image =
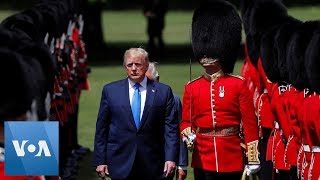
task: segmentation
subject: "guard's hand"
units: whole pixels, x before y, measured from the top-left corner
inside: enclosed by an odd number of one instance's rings
[[[261,168],[260,165],[246,165],[245,168],[246,168],[246,172],[247,176],[249,176],[258,172],[260,169]]]
[[[187,147],[190,150],[188,151],[192,151],[194,146],[194,143],[196,138],[196,134],[191,130],[191,127],[187,127],[189,128],[185,128],[181,133],[183,136],[182,140],[186,143]]]
[[[176,172],[176,180],[185,180],[187,175],[187,170],[179,169],[177,169]]]
[[[109,176],[108,167],[107,165],[99,165],[98,167],[97,165],[96,171],[101,178],[104,179],[107,177],[105,176]]]
[[[176,164],[175,162],[171,161],[166,161],[165,163],[164,170],[165,174],[166,172],[165,177],[169,177],[168,176],[173,174],[175,172]]]

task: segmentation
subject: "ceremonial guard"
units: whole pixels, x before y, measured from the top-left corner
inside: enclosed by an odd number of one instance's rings
[[[301,145],[300,129],[298,121],[297,116],[299,109],[298,103],[303,101],[303,93],[299,90],[294,87],[295,81],[289,79],[289,70],[287,62],[287,49],[288,43],[292,35],[295,31],[298,26],[302,24],[302,22],[289,16],[285,23],[280,26],[277,31],[274,38],[274,46],[277,52],[275,57],[279,71],[280,78],[283,85],[285,86],[286,90],[283,94],[284,98],[283,105],[283,109],[285,109],[286,116],[286,120],[285,125],[289,128],[288,135],[288,139],[284,142],[286,142],[284,152],[284,162],[290,166],[290,174],[291,180],[298,179],[297,172],[297,158],[299,149]],[[289,57],[288,61],[290,64],[293,60]]]
[[[236,9],[233,5],[227,2],[218,0],[205,3],[195,10],[192,21],[192,46],[195,58],[201,64],[205,71],[204,75],[190,82],[185,86],[185,90],[183,98],[183,108],[182,121],[180,125],[181,133],[189,148],[193,150],[191,167],[195,168],[194,173],[195,179],[222,179],[226,178],[237,179],[241,178],[243,170],[246,169],[248,175],[255,173],[260,169],[260,165],[258,147],[258,126],[251,94],[244,79],[239,76],[235,76],[231,74],[236,60],[241,39],[241,21]],[[244,140],[239,136],[240,132],[244,134]],[[245,150],[241,147],[242,142]],[[246,166],[243,165],[247,162]]]
[[[261,39],[261,60],[264,71],[265,71],[268,82],[272,82],[268,89],[268,94],[270,99],[271,105],[271,111],[274,117],[274,127],[268,142],[269,152],[269,156],[271,153],[271,159],[272,159],[275,171],[275,177],[278,178],[288,179],[290,176],[290,165],[284,161],[284,154],[286,142],[288,138],[290,133],[290,129],[288,124],[285,107],[285,93],[287,89],[286,83],[282,81],[280,74],[280,70],[278,67],[278,60],[275,55],[278,52],[273,49],[274,45],[274,38],[279,26],[275,26],[263,35]]]
[[[287,16],[287,11],[285,7],[282,3],[275,1],[241,1],[241,10],[245,32],[246,32],[246,47],[248,55],[258,74],[257,83],[258,81],[254,97],[255,109],[258,120],[259,130],[261,158],[261,169],[259,179],[272,179],[273,175],[273,165],[272,161],[273,157],[273,147],[269,145],[268,140],[274,125],[275,117],[273,112],[272,114],[271,99],[269,93],[274,87],[274,83],[267,79],[261,60],[261,40],[263,36],[275,26],[282,23],[283,18]],[[245,77],[249,80],[257,75],[250,74],[251,78]],[[264,16],[267,12],[268,16]]]
[[[320,31],[315,31],[310,42],[307,47],[305,55],[305,67],[308,80],[310,87],[310,91],[307,95],[307,92],[302,106],[301,119],[300,125],[301,129],[302,142],[301,151],[299,151],[299,157],[298,161],[300,164],[298,166],[301,178],[305,180],[318,180],[320,177],[320,122],[319,118],[320,114],[320,86],[319,79],[320,75],[319,70],[319,60],[320,52],[319,54],[320,40]]]

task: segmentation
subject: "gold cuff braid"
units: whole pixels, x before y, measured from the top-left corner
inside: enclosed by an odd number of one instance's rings
[[[191,132],[195,133],[191,130],[191,127],[188,127],[184,129],[181,133],[183,135],[187,137]]]
[[[260,164],[259,155],[260,154],[258,150],[258,140],[257,140],[247,143],[247,152],[248,162],[249,166],[251,164]]]
[[[191,151],[193,150],[194,143],[196,136],[194,132],[195,131],[192,131],[191,127],[188,127],[184,129],[181,133],[184,137],[184,140],[183,140],[186,144],[188,149]]]

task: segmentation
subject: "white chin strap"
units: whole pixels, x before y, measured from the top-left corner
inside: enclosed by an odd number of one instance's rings
[[[200,61],[200,65],[201,64],[204,66],[208,66],[213,64],[218,61],[220,60],[218,59],[216,59],[204,57],[205,58],[200,59],[199,63]]]

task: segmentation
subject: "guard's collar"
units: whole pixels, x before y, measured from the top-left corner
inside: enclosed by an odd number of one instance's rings
[[[215,73],[211,75],[205,72],[204,77],[206,80],[211,81],[215,81],[220,78],[224,76],[224,71],[223,73],[222,69],[221,69]]]

